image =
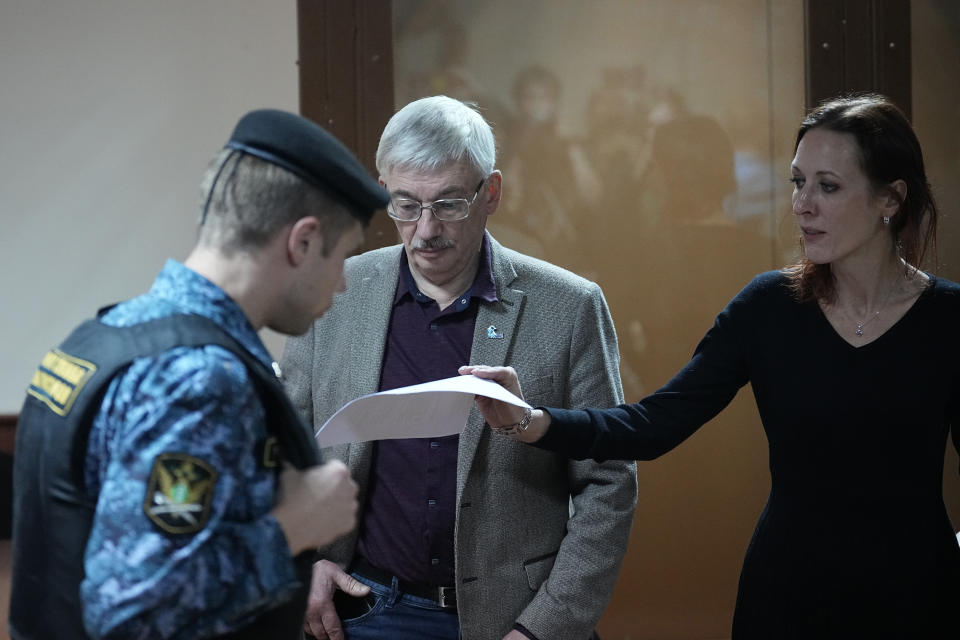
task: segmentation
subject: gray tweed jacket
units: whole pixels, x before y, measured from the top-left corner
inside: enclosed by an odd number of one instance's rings
[[[636,463],[571,461],[505,437],[493,436],[475,407],[459,440],[456,494],[458,518],[455,527],[456,589],[463,640],[501,640],[517,621],[542,640],[586,640],[609,602],[627,544],[636,500]],[[513,366],[519,374],[526,400],[533,405],[566,407],[609,406],[622,402],[617,339],[609,311],[599,286],[563,269],[505,248],[491,238],[492,264],[500,302],[480,304],[470,363]],[[306,335],[288,340],[282,364],[289,394],[310,425],[319,426],[340,407],[356,397],[377,391],[402,249],[400,245],[374,250],[346,261],[347,289]],[[360,502],[364,503],[373,447],[369,442],[327,448],[323,455],[344,460],[360,487]],[[321,552],[345,568],[354,554],[357,538],[356,529]],[[503,339],[487,338],[490,324],[503,333]]]

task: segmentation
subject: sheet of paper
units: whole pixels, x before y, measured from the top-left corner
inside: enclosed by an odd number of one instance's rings
[[[385,439],[445,436],[463,432],[475,395],[485,396],[523,407],[530,406],[497,383],[470,375],[459,375],[449,378],[366,395],[347,403],[324,423],[315,434],[319,446],[324,447],[347,443]]]

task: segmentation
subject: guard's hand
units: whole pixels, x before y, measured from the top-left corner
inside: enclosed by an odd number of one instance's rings
[[[334,460],[323,465],[298,470],[286,464],[281,474],[277,503],[271,512],[283,530],[292,554],[296,555],[305,549],[323,546],[353,529],[356,523],[358,487],[350,477],[347,467],[340,460]]]
[[[369,593],[370,588],[354,579],[337,565],[327,560],[320,560],[313,565],[313,574],[304,625],[304,631],[320,640],[344,640],[345,637],[341,621],[334,606],[333,597],[337,589],[342,590],[351,597],[363,597]]]

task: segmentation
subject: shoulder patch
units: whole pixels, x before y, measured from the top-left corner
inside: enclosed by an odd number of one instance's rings
[[[203,528],[209,519],[214,488],[219,474],[203,460],[182,453],[165,453],[156,456],[147,486],[144,504],[144,511],[148,518],[166,532],[175,534],[194,533]]]
[[[40,365],[33,375],[27,393],[44,403],[55,413],[61,416],[67,415],[84,386],[97,369],[96,365],[88,361],[69,355],[57,349],[52,349],[43,358]]]

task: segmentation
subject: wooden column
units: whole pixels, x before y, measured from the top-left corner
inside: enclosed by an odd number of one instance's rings
[[[844,92],[861,91],[874,91],[887,95],[910,117],[912,112],[910,67],[911,59],[910,0],[805,0],[806,84],[806,104],[809,109],[823,100]]]
[[[375,155],[381,131],[394,112],[392,16],[390,0],[297,0],[300,102],[301,114],[321,124],[355,152],[373,176],[377,175],[375,167]],[[394,244],[397,240],[395,226],[385,214],[377,214],[373,219],[364,250]]]

